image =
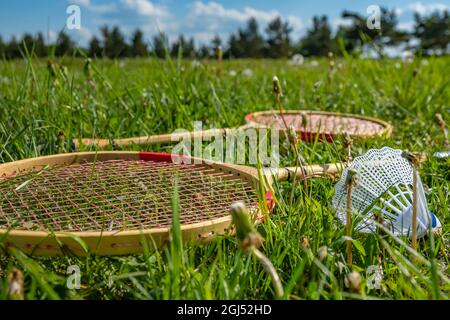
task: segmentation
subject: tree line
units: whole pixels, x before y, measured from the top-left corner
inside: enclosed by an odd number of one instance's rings
[[[231,34],[225,42],[219,36],[215,36],[210,44],[206,44],[196,47],[193,38],[187,38],[182,34],[170,44],[166,34],[162,32],[153,36],[148,43],[142,30],[136,30],[128,41],[118,26],[111,27],[106,26],[100,27],[100,37],[92,37],[87,48],[78,48],[67,33],[60,32],[54,44],[47,44],[41,32],[34,36],[27,33],[18,41],[14,36],[7,44],[0,38],[0,56],[8,59],[19,58],[31,53],[37,57],[73,55],[114,58],[155,56],[161,58],[168,56],[186,58],[208,58],[216,56],[220,47],[225,58],[283,58],[299,53],[305,56],[325,56],[332,52],[338,55],[344,53],[357,54],[369,49],[374,50],[379,56],[384,57],[386,47],[403,44],[406,49],[424,55],[448,53],[450,40],[450,16],[448,11],[436,12],[426,15],[415,14],[413,31],[408,32],[398,29],[398,20],[394,11],[381,7],[381,29],[368,29],[366,17],[358,13],[347,11],[342,12],[341,17],[349,21],[345,25],[341,25],[334,34],[327,16],[314,16],[312,25],[303,37],[295,42],[292,38],[292,25],[278,17],[269,22],[261,34],[257,19],[250,18],[244,27]]]

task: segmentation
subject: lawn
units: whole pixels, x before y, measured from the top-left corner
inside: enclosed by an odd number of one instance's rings
[[[246,60],[224,61],[222,68],[216,61],[199,61],[140,59],[86,61],[79,58],[64,57],[53,61],[30,59],[0,62],[0,163],[61,152],[69,152],[64,140],[75,137],[92,137],[113,138],[171,132],[178,128],[192,129],[194,120],[203,121],[203,126],[220,128],[243,125],[245,113],[276,108],[271,79],[277,74],[283,89],[282,103],[285,109],[325,110],[374,116],[389,122],[395,127],[391,139],[376,138],[354,141],[352,152],[354,157],[370,149],[385,146],[431,154],[444,148],[444,138],[435,120],[435,113],[441,113],[450,124],[450,57],[436,58],[417,58],[412,62],[397,60],[367,60],[345,57],[331,62],[327,59],[307,59],[303,65],[294,65],[284,60]],[[370,298],[393,299],[449,299],[450,289],[448,264],[450,204],[450,161],[431,158],[420,166],[421,176],[426,188],[430,210],[438,216],[444,226],[442,236],[433,240],[429,239],[419,241],[419,252],[422,257],[412,264],[408,248],[410,242],[379,235],[355,234],[353,269],[361,274],[361,283],[349,282],[347,274],[352,270],[345,263],[344,227],[335,217],[331,203],[335,181],[320,179],[309,182],[307,191],[303,192],[303,184],[281,183],[274,185],[279,204],[271,216],[258,229],[266,241],[261,249],[272,262],[279,274],[288,299],[361,299]],[[30,257],[18,251],[0,247],[0,299],[7,298],[8,276],[14,266],[24,273],[26,299],[72,298],[107,299],[274,299],[274,291],[270,280],[259,263],[241,250],[234,236],[223,236],[208,244],[184,246],[182,251],[167,249],[140,255],[113,257]],[[342,162],[346,155],[340,139],[331,144],[318,142],[311,144],[299,143],[298,150],[308,163]],[[70,265],[79,266],[81,273],[81,289],[67,289],[67,270]],[[373,266],[382,267],[383,278],[378,289],[370,285],[372,274],[366,272]],[[293,154],[288,147],[281,149],[282,165],[295,165]],[[170,145],[144,148],[150,150],[170,151]]]

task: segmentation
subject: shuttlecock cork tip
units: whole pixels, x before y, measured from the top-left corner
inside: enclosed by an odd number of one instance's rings
[[[401,156],[407,160],[412,164],[410,165],[417,165],[419,163],[419,159],[418,156],[411,152],[407,151],[403,151],[401,155]]]

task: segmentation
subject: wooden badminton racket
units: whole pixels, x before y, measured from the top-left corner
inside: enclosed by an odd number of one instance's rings
[[[111,145],[120,147],[134,145],[147,145],[165,144],[177,141],[186,138],[198,138],[207,139],[219,135],[223,135],[238,130],[244,130],[248,128],[266,128],[277,129],[281,131],[286,131],[286,125],[297,133],[298,138],[304,141],[314,141],[316,138],[330,142],[343,133],[347,133],[354,138],[365,138],[377,136],[384,136],[389,137],[392,132],[391,124],[375,118],[350,114],[316,111],[289,110],[282,113],[278,111],[265,111],[252,113],[245,116],[246,125],[235,129],[213,129],[198,131],[168,134],[117,139],[74,139],[72,142],[73,149],[79,150],[80,144],[85,145],[95,146],[101,150]]]
[[[181,230],[184,241],[208,240],[218,234],[223,234],[229,231],[231,219],[229,212],[230,204],[241,200],[258,216],[260,205],[258,195],[265,194],[269,205],[273,202],[270,192],[258,192],[259,178],[257,168],[201,160],[179,155],[184,163],[174,163],[170,154],[146,152],[124,152],[110,151],[60,154],[17,161],[0,165],[0,241],[7,245],[13,245],[30,254],[37,255],[58,255],[63,253],[65,248],[77,255],[84,255],[88,252],[100,255],[120,255],[143,252],[142,242],[143,238],[154,248],[163,246],[169,239],[172,217],[171,202],[176,182],[178,186]],[[290,180],[295,176],[300,179],[317,176],[332,175],[341,170],[341,164],[312,165],[301,168],[267,169],[261,171],[267,179],[265,186],[273,178],[283,181]]]

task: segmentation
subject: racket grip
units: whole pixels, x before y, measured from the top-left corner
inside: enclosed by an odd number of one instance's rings
[[[307,178],[324,176],[327,177],[334,177],[338,175],[345,167],[345,163],[330,163],[332,164],[316,165],[318,164],[310,165],[306,165],[302,167],[288,167],[284,169],[279,169],[278,176],[279,181],[289,181],[294,179],[303,179]]]

